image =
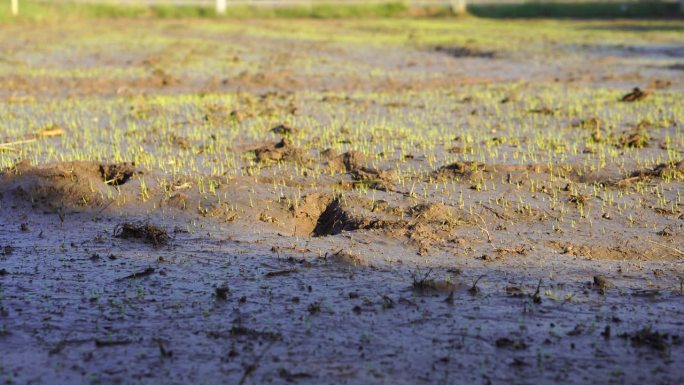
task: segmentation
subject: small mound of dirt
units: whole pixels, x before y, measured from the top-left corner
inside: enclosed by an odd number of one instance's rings
[[[255,150],[256,160],[261,163],[270,162],[289,161],[302,162],[306,162],[307,159],[306,152],[298,148],[287,138],[283,138],[281,141],[274,144],[261,147]]]
[[[454,215],[454,210],[450,207],[440,203],[422,203],[411,207],[408,211],[416,223],[417,222],[447,224],[455,224],[459,222],[459,219]]]
[[[625,94],[621,99],[622,102],[634,102],[643,100],[651,94],[649,91],[644,91],[637,87],[633,88],[632,92]]]
[[[337,198],[329,195],[316,193],[305,196],[298,205],[289,208],[294,217],[295,225],[295,234],[300,235],[309,235],[317,237],[341,234],[344,231],[350,231],[374,229],[385,229],[390,230],[401,226],[398,222],[390,220],[384,220],[376,217],[369,212],[367,214],[352,214],[351,210]]]
[[[149,223],[136,223],[126,222],[116,226],[114,230],[114,236],[118,238],[127,239],[139,239],[147,243],[149,243],[157,247],[167,244],[171,238],[170,237],[167,232],[160,227]]]
[[[668,178],[675,179],[679,180],[684,179],[684,160],[679,160],[681,161],[670,163],[666,163],[660,164],[653,169],[651,173],[653,177],[654,176],[661,178]]]
[[[650,139],[647,133],[642,129],[637,128],[632,131],[627,133],[623,133],[618,139],[617,144],[618,147],[635,148],[643,148],[648,146]]]
[[[636,171],[631,174],[632,177],[636,176],[641,177],[652,177],[674,179],[680,179],[684,178],[684,160],[681,160],[677,162],[667,163],[663,163],[656,166],[652,169],[648,170],[640,170]]]
[[[318,236],[337,235],[344,231],[350,231],[357,230],[363,227],[363,221],[353,217],[350,213],[345,210],[337,199],[334,199],[325,209],[318,218],[312,233],[313,236]]]
[[[429,254],[434,245],[443,244],[447,235],[448,237],[448,232],[432,224],[423,222],[411,223],[406,228],[406,234],[408,237],[410,242],[418,248],[418,255],[424,256]]]
[[[533,163],[531,164],[496,164],[478,163],[470,161],[464,161],[462,162],[457,162],[443,166],[433,172],[433,176],[438,179],[451,179],[455,178],[473,181],[482,181],[489,174],[493,174],[498,175],[504,178],[510,183],[516,182],[523,183],[527,180],[530,174],[551,174],[554,170],[546,165]]]
[[[370,188],[385,191],[391,191],[394,187],[394,181],[396,178],[396,172],[393,170],[377,170],[372,168],[362,167],[363,168],[352,170],[351,172],[353,180]]]
[[[469,179],[481,175],[482,172],[488,171],[488,167],[484,164],[470,161],[464,162],[457,162],[441,167],[435,171],[435,176],[441,179],[460,178],[464,178]]]
[[[13,191],[15,196],[26,200],[35,205],[46,205],[54,208],[63,207],[83,207],[100,206],[106,202],[110,187],[103,183],[103,177],[98,163],[81,161],[77,162],[63,162],[33,167],[29,162],[24,161],[17,164],[11,169],[4,172],[0,177],[1,182],[0,190]]]
[[[168,86],[172,86],[181,83],[180,79],[168,73],[162,68],[156,68],[151,72],[150,78],[152,82],[164,87]]]
[[[677,162],[663,163],[658,165],[651,169],[647,169],[637,170],[631,173],[629,177],[621,179],[614,183],[617,187],[627,187],[636,182],[652,178],[657,178],[679,180],[684,180],[684,159]]]
[[[275,134],[284,136],[288,136],[296,133],[298,131],[297,130],[291,127],[287,126],[283,124],[279,124],[271,129],[270,131]]]
[[[115,186],[119,186],[125,184],[132,176],[136,174],[135,163],[118,163],[120,164],[100,165],[99,167],[99,171],[102,178],[106,184]]]
[[[496,53],[493,51],[485,51],[470,47],[460,46],[440,46],[435,46],[434,50],[437,52],[442,53],[455,58],[483,58],[492,59],[496,57]]]
[[[331,148],[326,148],[328,149],[323,150],[320,154],[323,158],[327,160],[331,160],[338,156],[338,152]]]
[[[309,235],[313,233],[321,214],[325,211],[328,206],[333,199],[333,197],[317,193],[304,196],[302,200],[297,206],[292,206],[290,209],[295,219],[295,234],[300,235]]]
[[[358,170],[366,166],[368,161],[366,156],[362,153],[357,151],[349,151],[335,157],[328,162],[328,165],[333,172],[350,172],[354,170]]]

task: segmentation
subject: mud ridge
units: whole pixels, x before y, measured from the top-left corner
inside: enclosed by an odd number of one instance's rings
[[[133,164],[126,163],[116,164],[100,164],[96,162],[83,161],[54,163],[40,166],[32,166],[28,161],[22,161],[0,175],[0,191],[13,192],[15,196],[32,204],[53,207],[94,207],[104,205],[120,192],[115,188],[128,182],[132,177],[140,172],[135,170]]]

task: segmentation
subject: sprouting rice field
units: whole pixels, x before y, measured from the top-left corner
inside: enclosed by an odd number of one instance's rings
[[[260,384],[264,383],[435,384],[554,384],[558,383],[677,384],[684,382],[684,101],[684,22],[419,20],[157,20],[149,19],[1,25],[0,43],[0,384]]]

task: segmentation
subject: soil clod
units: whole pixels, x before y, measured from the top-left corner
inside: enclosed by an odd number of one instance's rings
[[[635,87],[631,92],[624,95],[621,99],[621,101],[626,102],[634,102],[639,101],[644,99],[650,95],[650,91],[644,91],[637,87]]]
[[[593,283],[594,287],[602,291],[604,291],[611,286],[611,284],[609,280],[604,276],[600,275],[597,275],[593,277]]]
[[[633,333],[624,333],[620,335],[620,337],[629,339],[634,346],[646,346],[659,351],[666,351],[669,346],[669,335],[667,334],[652,330],[651,326],[647,326]]]
[[[359,170],[367,164],[368,160],[366,156],[362,153],[358,151],[349,151],[335,157],[327,163],[332,171],[337,172],[351,172],[355,170]]]
[[[358,229],[361,227],[360,221],[351,216],[351,214],[345,210],[337,199],[334,199],[325,209],[317,220],[312,234],[316,237],[339,234],[344,231],[350,231]]]
[[[137,223],[127,222],[116,226],[114,232],[114,236],[118,238],[127,239],[133,238],[136,239],[140,239],[157,247],[167,244],[171,238],[166,231],[160,227],[149,223]]]
[[[283,124],[279,124],[271,129],[270,131],[275,134],[284,136],[288,136],[293,134],[297,132],[297,130],[291,127],[287,126]]]
[[[155,269],[151,267],[149,267],[141,271],[133,273],[120,279],[121,280],[132,279],[136,279],[141,278],[152,275],[155,271]]]
[[[298,148],[294,145],[290,139],[284,137],[282,140],[274,144],[263,146],[255,150],[256,160],[261,163],[287,161],[304,162],[308,159],[305,151]]]
[[[214,295],[217,300],[227,300],[230,291],[227,285],[223,285],[218,287],[217,288],[216,286]]]
[[[118,186],[125,184],[136,172],[134,163],[119,163],[121,164],[99,165],[99,171],[105,183],[109,185]]]
[[[633,131],[626,133],[622,134],[618,139],[618,143],[620,147],[633,148],[643,148],[648,146],[650,139],[648,135],[644,130],[636,127]]]

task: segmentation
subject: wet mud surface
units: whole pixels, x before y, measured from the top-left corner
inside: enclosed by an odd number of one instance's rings
[[[28,233],[15,226],[3,230],[3,375],[19,383],[75,383],[88,382],[117,383],[197,382],[206,383],[322,382],[357,383],[449,383],[463,381],[482,383],[591,382],[598,374],[615,383],[677,383],[682,355],[681,339],[682,297],[676,281],[656,277],[654,271],[637,269],[629,273],[614,274],[626,264],[569,261],[559,255],[542,262],[530,260],[528,269],[500,264],[469,266],[460,259],[446,266],[420,267],[389,266],[381,268],[360,267],[329,255],[320,257],[305,251],[308,241],[293,242],[293,247],[273,249],[268,244],[239,242],[225,239],[226,230],[209,226],[189,232],[177,229],[169,245],[158,248],[114,237],[115,218],[94,219],[90,214],[70,214],[62,224],[56,214],[44,217],[31,215],[27,221]],[[166,226],[191,226],[186,218],[165,222]],[[652,263],[647,267],[669,272],[671,263]],[[593,275],[607,273],[609,283],[595,284]],[[644,287],[643,281],[659,282]]]

